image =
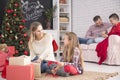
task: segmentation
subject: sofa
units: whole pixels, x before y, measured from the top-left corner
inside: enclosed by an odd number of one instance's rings
[[[109,42],[108,40],[109,44],[109,45],[107,49],[107,59],[103,62],[104,64],[113,65],[120,65],[120,36],[114,35],[113,35],[109,37]],[[97,45],[97,43],[92,43],[94,44],[88,44],[90,45],[84,44],[80,44],[80,47],[81,45],[83,55],[84,61],[91,62],[96,62],[96,64],[99,60],[99,56],[98,58],[97,54],[95,50]]]

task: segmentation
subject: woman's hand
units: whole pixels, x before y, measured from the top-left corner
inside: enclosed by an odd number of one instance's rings
[[[38,60],[34,61],[34,62],[38,63],[42,62],[41,61],[40,57]]]
[[[64,65],[64,62],[58,62],[58,66],[61,67],[65,66]]]

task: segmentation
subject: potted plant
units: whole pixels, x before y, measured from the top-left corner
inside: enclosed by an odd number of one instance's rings
[[[48,9],[45,11],[46,21],[46,25],[47,29],[50,29],[51,27],[51,20],[55,17],[54,14],[55,10],[56,12],[57,7],[56,3],[52,8]]]

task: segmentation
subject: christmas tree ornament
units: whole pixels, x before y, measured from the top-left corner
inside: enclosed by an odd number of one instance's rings
[[[20,44],[23,44],[23,41],[20,41]]]
[[[7,10],[7,13],[10,14],[11,12],[11,10]]]
[[[10,34],[11,33],[14,31],[10,30]]]
[[[21,21],[25,23],[27,21],[24,19]]]
[[[14,9],[15,12],[18,10]]]
[[[7,12],[9,14],[13,13],[13,10],[8,9]]]
[[[8,21],[7,23],[8,27],[10,25]]]
[[[16,14],[12,14],[16,17],[18,15]]]
[[[20,5],[17,3],[15,3],[14,6],[17,7]]]
[[[5,34],[5,37],[7,37],[7,34]]]
[[[24,26],[20,25],[19,27],[20,29],[24,28]]]
[[[2,34],[1,35],[4,39],[4,35]]]
[[[7,16],[9,14],[6,13],[5,15]]]
[[[28,51],[24,51],[24,54],[27,55],[28,55]]]
[[[25,33],[24,36],[25,37],[28,35]]]
[[[17,41],[18,38],[16,34],[15,38]]]

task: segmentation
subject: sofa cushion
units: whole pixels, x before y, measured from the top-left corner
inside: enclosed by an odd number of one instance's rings
[[[95,50],[97,45],[97,43],[93,43],[93,44],[88,45],[88,49],[91,50]]]
[[[84,49],[95,50],[97,45],[97,43],[95,43],[91,44],[87,45],[89,44],[82,44],[80,45],[82,49]]]

